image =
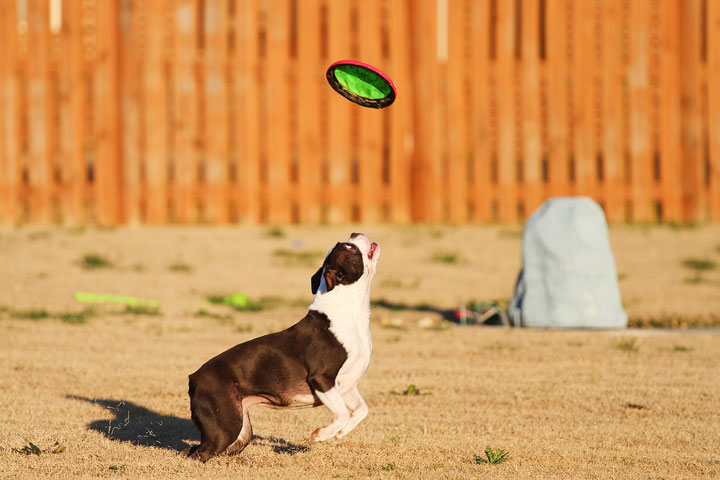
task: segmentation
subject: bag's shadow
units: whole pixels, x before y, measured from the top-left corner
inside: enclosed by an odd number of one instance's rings
[[[92,399],[85,397],[68,394],[65,398],[82,401],[101,406],[106,409],[115,416],[111,420],[97,420],[88,424],[88,428],[104,435],[111,440],[130,443],[139,446],[151,446],[179,452],[191,446],[200,440],[199,432],[189,419],[160,414],[129,401],[112,399]],[[269,445],[275,453],[279,453],[292,455],[310,450],[307,446],[294,444],[281,438],[253,436],[253,441],[259,441],[261,445]]]

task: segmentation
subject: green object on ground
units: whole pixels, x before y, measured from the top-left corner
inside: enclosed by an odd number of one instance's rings
[[[87,303],[117,303],[132,306],[139,306],[156,307],[160,306],[159,300],[145,299],[134,297],[120,295],[84,292],[76,292],[74,297],[76,301]]]
[[[243,308],[248,306],[249,302],[249,298],[245,294],[241,293],[235,293],[231,295],[223,298],[222,303],[231,306],[235,308]]]

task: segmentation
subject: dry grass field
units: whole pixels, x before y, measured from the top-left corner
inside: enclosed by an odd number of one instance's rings
[[[363,227],[222,228],[34,229],[0,230],[0,478],[231,478],[235,479],[430,478],[584,478],[675,479],[720,477],[720,228],[616,227],[610,230],[624,304],[634,324],[716,325],[709,329],[630,329],[623,331],[547,331],[455,325],[442,319],[454,308],[472,300],[508,300],[520,265],[520,227]],[[180,457],[177,451],[200,440],[188,417],[187,376],[210,357],[239,342],[288,326],[298,320],[311,300],[310,279],[328,248],[354,230],[362,230],[384,247],[372,292],[374,356],[360,388],[371,410],[367,419],[344,440],[310,444],[310,433],[331,417],[325,408],[277,411],[258,407],[251,409],[255,438],[242,455],[218,457],[203,465]],[[73,296],[78,291],[120,294],[159,300],[159,309],[80,303]],[[209,297],[245,292],[254,311],[240,311],[208,302]],[[507,462],[492,465],[475,462],[487,447],[508,451]]]

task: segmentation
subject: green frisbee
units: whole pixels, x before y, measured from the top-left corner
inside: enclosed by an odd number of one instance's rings
[[[333,89],[352,102],[365,107],[381,109],[390,106],[396,99],[396,89],[391,79],[380,70],[365,63],[348,60],[344,60],[333,63],[327,70],[326,78]]]

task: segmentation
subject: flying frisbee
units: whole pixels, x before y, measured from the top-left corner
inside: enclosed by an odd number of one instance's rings
[[[392,104],[396,97],[396,90],[395,86],[388,76],[376,68],[364,63],[350,60],[343,60],[332,64],[327,70],[326,77],[331,87],[350,101],[362,106],[377,109],[384,108]]]

